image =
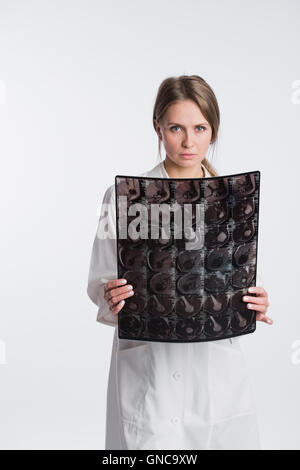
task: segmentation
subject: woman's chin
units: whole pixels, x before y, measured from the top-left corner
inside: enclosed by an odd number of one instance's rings
[[[179,165],[177,166],[188,167],[192,167],[199,166],[201,163],[201,161],[200,157],[196,156],[191,159],[185,159],[180,157],[176,162]]]

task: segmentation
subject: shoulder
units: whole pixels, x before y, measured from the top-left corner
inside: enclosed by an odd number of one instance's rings
[[[106,190],[105,189],[104,197],[106,200],[115,199],[115,183],[114,183],[109,186],[108,186]],[[153,168],[149,170],[143,172],[136,175],[132,175],[132,176],[143,177],[152,176],[157,174],[157,167],[160,165],[158,164]]]
[[[156,175],[157,171],[156,172],[156,167],[153,168],[153,169],[145,171],[145,172],[139,174],[138,176],[141,177],[149,177],[155,175]]]
[[[104,193],[103,200],[105,202],[109,202],[114,199],[115,199],[115,185],[114,183],[107,187]]]
[[[162,162],[157,163],[152,169],[146,171],[138,175],[138,176],[145,177],[163,177],[162,168]]]

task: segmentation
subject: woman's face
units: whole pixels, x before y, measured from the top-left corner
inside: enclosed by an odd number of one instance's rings
[[[163,142],[166,152],[166,158],[168,158],[175,164],[181,167],[196,167],[201,166],[202,160],[206,157],[212,134],[212,130],[210,125],[207,121],[194,101],[188,99],[176,103],[170,106],[166,112],[160,125],[156,121],[156,131],[159,137]]]

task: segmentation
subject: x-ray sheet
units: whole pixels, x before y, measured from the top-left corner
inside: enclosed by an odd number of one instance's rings
[[[118,338],[148,341],[173,342],[199,342],[223,339],[255,332],[256,326],[256,312],[248,308],[242,298],[247,292],[248,287],[256,284],[260,175],[259,171],[222,176],[201,178],[160,178],[117,175],[115,179],[118,271],[118,278],[125,278],[133,287],[134,295],[125,299],[125,304],[118,314]]]

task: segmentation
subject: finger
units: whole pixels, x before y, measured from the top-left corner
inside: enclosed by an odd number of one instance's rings
[[[268,307],[267,306],[263,304],[264,305],[252,304],[254,303],[250,303],[246,305],[247,309],[257,311],[264,314],[266,313]]]
[[[127,283],[127,280],[123,278],[119,278],[121,279],[116,279],[108,281],[104,286],[104,291],[106,292],[113,288],[120,286],[121,286]]]
[[[126,292],[121,295],[113,297],[112,298],[108,300],[108,304],[112,307],[113,307],[120,302],[120,301],[125,299],[134,295],[134,291],[132,290],[127,292]]]
[[[249,287],[248,290],[249,293],[254,293],[260,295],[264,295],[262,294],[268,295],[264,288],[260,286],[251,286],[253,287]]]
[[[245,302],[254,303],[258,304],[265,305],[269,306],[270,305],[268,301],[267,297],[259,297],[247,296],[243,296],[242,299]]]
[[[112,313],[115,315],[119,313],[119,312],[123,307],[125,303],[125,301],[123,300],[119,302],[115,307],[111,308]]]
[[[269,324],[273,324],[273,320],[269,317],[268,317],[265,315],[261,313],[258,313],[256,317],[256,320],[259,321],[265,322]]]
[[[116,287],[111,289],[104,294],[104,298],[109,301],[110,300],[121,295],[121,294],[129,292],[133,290],[133,286],[131,285],[127,285],[129,286],[125,286],[117,288]]]
[[[133,290],[133,286],[129,284],[130,285],[124,285],[126,286],[111,289],[110,292],[111,297],[117,297],[125,293],[129,292]]]

